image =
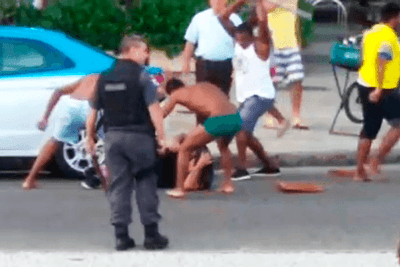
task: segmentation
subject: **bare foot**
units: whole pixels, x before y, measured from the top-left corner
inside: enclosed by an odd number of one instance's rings
[[[364,171],[364,173],[359,173],[357,170],[355,174],[353,177],[353,181],[358,182],[370,182],[372,181],[367,175]]]
[[[38,187],[38,185],[36,181],[25,180],[22,184],[22,189],[28,191],[33,189],[37,189]]]
[[[290,121],[286,120],[280,125],[279,126],[277,132],[277,136],[278,138],[282,138],[286,132],[290,127],[291,126]]]
[[[223,184],[217,191],[224,194],[230,194],[234,193],[235,190],[234,187],[233,183],[229,182],[227,182]]]
[[[294,118],[293,121],[293,127],[292,127],[293,129],[304,130],[310,130],[310,127],[303,124],[301,120],[298,118]]]
[[[371,159],[369,163],[365,166],[371,175],[377,175],[381,173],[379,166],[379,161],[377,159],[373,158],[374,159]]]
[[[186,194],[185,193],[182,189],[178,189],[177,188],[170,190],[166,191],[166,194],[169,196],[173,198],[181,198],[185,197]]]

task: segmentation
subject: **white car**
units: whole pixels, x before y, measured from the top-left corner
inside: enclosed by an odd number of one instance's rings
[[[61,32],[42,29],[11,26],[0,26],[0,155],[3,159],[13,157],[35,158],[43,145],[49,137],[51,128],[43,132],[37,129],[37,124],[43,115],[50,98],[55,89],[71,84],[86,75],[93,73],[99,73],[109,68],[114,62],[115,58],[96,48],[92,47]],[[84,153],[82,141],[75,145],[62,144],[62,148],[56,158],[57,164],[66,175],[79,176],[91,163],[90,158]]]

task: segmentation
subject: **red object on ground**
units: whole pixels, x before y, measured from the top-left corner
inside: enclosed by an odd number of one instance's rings
[[[286,193],[320,193],[324,191],[325,190],[323,186],[315,184],[316,183],[307,182],[303,182],[299,181],[295,182],[277,181],[275,184],[276,189],[281,192]]]
[[[330,170],[328,171],[329,175],[337,177],[354,177],[356,170],[354,169],[351,170],[347,169],[333,169],[335,170]]]

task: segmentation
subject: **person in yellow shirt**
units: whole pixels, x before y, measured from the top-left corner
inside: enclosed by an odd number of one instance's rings
[[[279,7],[276,5],[267,1],[264,1],[264,6],[268,11],[268,25],[271,31],[274,48],[274,52],[273,55],[276,67],[275,69],[274,82],[289,86],[292,92],[292,101],[293,105],[292,110],[292,120],[293,128],[302,129],[309,129],[309,127],[302,124],[300,113],[303,91],[302,81],[304,78],[304,71],[299,46],[299,41],[297,37],[297,31],[298,27],[295,14],[287,9]],[[293,5],[297,6],[297,1],[292,1]],[[271,113],[275,118],[279,119],[275,114]]]
[[[400,76],[400,47],[396,30],[400,22],[400,7],[394,3],[388,3],[382,9],[382,21],[365,32],[363,36],[362,47],[362,53],[363,63],[358,73],[359,77],[357,81],[360,99],[362,104],[364,121],[359,140],[357,160],[357,169],[354,178],[355,181],[371,181],[367,174],[364,166],[367,162],[372,142],[376,137],[380,129],[383,119],[386,119],[392,127],[383,139],[377,155],[371,158],[369,165],[372,174],[380,173],[378,167],[400,138],[400,93],[398,87]]]

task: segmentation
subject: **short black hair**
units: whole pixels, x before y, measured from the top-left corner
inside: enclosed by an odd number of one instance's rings
[[[384,6],[383,7],[381,11],[381,19],[383,22],[387,22],[392,19],[400,15],[400,7],[398,4],[391,2],[392,3],[388,3]]]
[[[246,33],[250,35],[251,36],[253,36],[253,30],[249,23],[247,22],[245,22],[236,27],[236,29],[235,29],[238,34],[238,32],[242,33]]]
[[[169,96],[173,91],[174,91],[180,88],[185,86],[185,85],[181,80],[176,78],[172,78],[167,81],[166,87],[166,91]]]

